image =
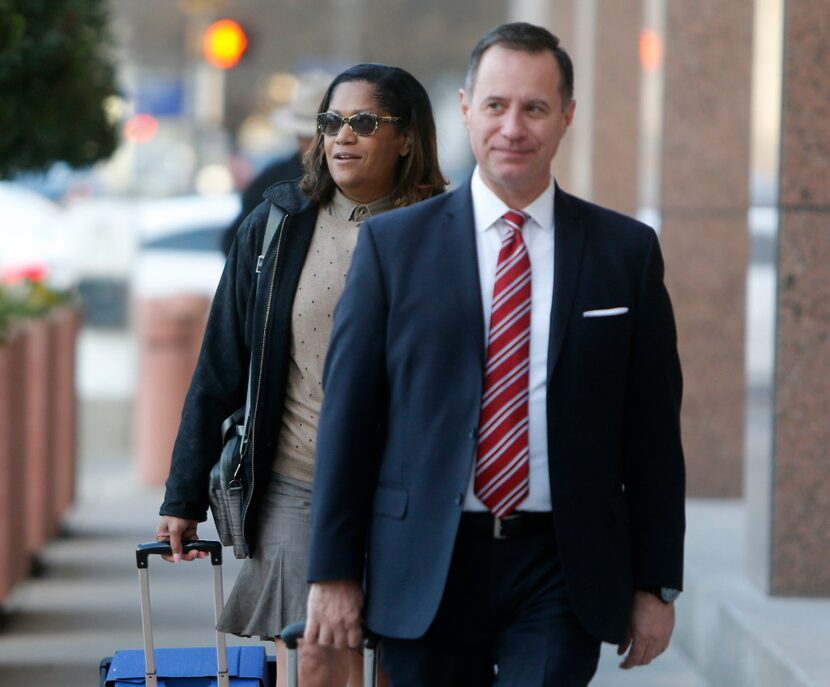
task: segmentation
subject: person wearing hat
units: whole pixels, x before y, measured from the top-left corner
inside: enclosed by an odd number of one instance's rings
[[[316,117],[319,105],[331,80],[331,75],[321,69],[299,75],[296,95],[287,110],[285,117],[280,119],[280,127],[296,137],[296,150],[289,157],[282,156],[271,162],[259,173],[242,192],[240,212],[223,234],[222,245],[223,252],[227,256],[234,238],[243,221],[262,201],[266,189],[278,182],[297,179],[304,174],[302,158],[313,142],[316,131]]]

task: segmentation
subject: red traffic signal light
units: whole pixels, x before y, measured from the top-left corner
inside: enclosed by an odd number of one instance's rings
[[[205,58],[212,66],[222,69],[228,69],[236,66],[247,48],[248,41],[245,33],[238,23],[229,19],[224,19],[213,22],[204,35],[203,48]]]

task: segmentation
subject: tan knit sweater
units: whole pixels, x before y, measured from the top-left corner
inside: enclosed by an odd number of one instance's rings
[[[305,481],[312,481],[317,428],[322,400],[322,371],[331,332],[334,308],[342,292],[357,238],[360,221],[392,208],[392,200],[387,197],[366,205],[356,204],[338,191],[330,204],[321,209],[300,278],[292,309],[291,340],[286,392],[273,470],[282,475]]]

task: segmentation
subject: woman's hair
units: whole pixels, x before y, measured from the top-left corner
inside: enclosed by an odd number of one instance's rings
[[[438,160],[435,125],[430,101],[426,91],[417,79],[401,68],[380,64],[359,64],[340,73],[329,86],[320,105],[320,112],[328,111],[334,91],[341,83],[365,81],[374,87],[374,100],[399,121],[392,123],[385,123],[380,126],[394,126],[398,133],[408,133],[412,139],[409,154],[400,158],[396,175],[396,183],[392,193],[395,206],[400,207],[426,199],[444,191],[447,183],[441,172]],[[336,187],[328,168],[325,153],[323,135],[318,131],[311,146],[305,155],[303,161],[306,172],[301,182],[301,188],[312,201],[322,206],[332,199]]]

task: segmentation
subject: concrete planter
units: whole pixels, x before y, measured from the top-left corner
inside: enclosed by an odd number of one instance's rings
[[[59,526],[59,520],[74,502],[77,464],[77,403],[75,383],[76,361],[76,342],[81,320],[80,312],[76,307],[67,306],[55,310],[50,316],[54,329],[54,381],[50,398],[52,405],[53,430],[54,500],[53,515],[57,518],[55,526]]]
[[[15,330],[4,344],[0,345],[0,602],[6,599],[14,584],[27,573],[29,560],[26,546],[24,525],[25,511],[24,488],[25,476],[25,438],[23,430],[23,410],[25,403],[25,386],[22,373],[24,360],[25,342],[21,330]]]
[[[139,479],[147,485],[162,485],[168,475],[171,454],[181,416],[183,404],[197,360],[210,303],[210,298],[193,295],[180,295],[170,297],[141,300],[136,305],[136,325],[139,344],[138,371],[134,424],[136,468]]]
[[[6,598],[16,581],[28,574],[32,559],[58,531],[61,517],[74,498],[76,463],[76,436],[75,351],[80,315],[76,307],[57,308],[46,317],[24,320],[14,328],[9,338],[0,348],[0,601]]]
[[[54,425],[52,396],[54,383],[53,322],[47,317],[27,320],[25,326],[27,331],[24,361],[24,373],[26,393],[23,422],[25,433],[25,482],[24,487],[26,503],[25,533],[27,550],[30,556],[37,554],[55,531],[57,520],[55,511],[54,436],[53,429]]]

